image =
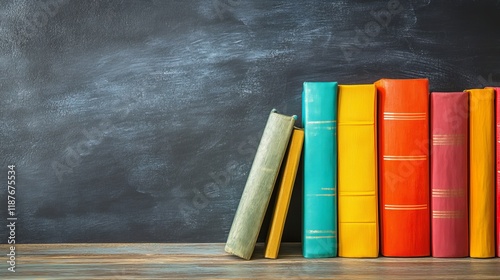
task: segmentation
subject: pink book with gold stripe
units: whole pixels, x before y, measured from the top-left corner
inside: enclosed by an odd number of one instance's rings
[[[430,113],[431,125],[431,207],[432,257],[465,257],[469,256],[468,224],[468,92],[432,92]]]

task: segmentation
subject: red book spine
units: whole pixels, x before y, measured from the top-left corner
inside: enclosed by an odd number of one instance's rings
[[[432,92],[431,97],[431,108],[430,112],[431,126],[431,187],[432,257],[465,257],[469,255],[468,240],[468,94],[464,92]]]
[[[496,204],[496,219],[497,217],[496,224],[496,241],[497,248],[496,252],[498,257],[500,257],[500,88],[495,88],[496,108],[496,166],[496,197],[497,195]]]
[[[375,83],[378,91],[379,139],[379,160],[380,174],[379,179],[380,193],[380,214],[381,254],[385,256],[406,257],[430,256],[430,228],[429,159],[429,92],[427,79],[409,79],[405,80],[383,79]]]

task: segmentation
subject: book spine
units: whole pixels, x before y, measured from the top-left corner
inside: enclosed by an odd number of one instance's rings
[[[337,255],[337,203],[336,199],[337,149],[336,133],[337,123],[337,82],[305,82],[303,86],[303,124],[305,132],[304,147],[303,219],[303,230],[302,234],[303,256],[308,258],[333,257]]]
[[[496,253],[497,257],[500,257],[500,88],[492,88],[495,92],[495,132],[496,154],[496,170],[495,174],[496,178],[496,185],[495,189],[496,193],[496,219],[495,223],[496,229]]]
[[[495,182],[494,177],[495,164],[494,105],[494,89],[473,89],[467,91],[470,99],[469,115],[470,121],[469,120],[470,145],[469,149],[470,157],[470,198],[469,202],[470,212],[470,257],[479,258],[495,257],[495,230],[494,226],[495,216]]]
[[[346,257],[377,257],[379,253],[378,194],[377,165],[377,128],[376,124],[377,104],[376,90],[374,84],[368,85],[339,85],[338,108],[338,182],[339,256]]]
[[[278,192],[266,243],[265,252],[265,257],[274,259],[278,257],[279,250],[282,236],[287,215],[294,186],[302,151],[304,136],[304,131],[298,128],[294,128],[285,158],[284,166],[282,168],[281,179],[278,186]]]
[[[296,117],[282,115],[277,113],[273,110],[270,114],[260,142],[243,192],[226,242],[225,251],[247,260],[251,258],[258,236],[269,202],[282,160],[286,151],[289,140]]]
[[[379,126],[380,210],[381,252],[383,256],[405,257],[429,256],[430,252],[429,177],[429,156],[428,103],[429,95],[427,79],[409,79],[405,80],[389,79],[383,79],[375,82],[378,92]]]
[[[496,252],[498,257],[500,257],[500,88],[495,88],[496,112],[496,246],[497,244]]]
[[[432,239],[432,257],[466,257],[469,253],[468,242],[468,154],[468,95],[464,92],[432,92],[431,97],[431,185]]]

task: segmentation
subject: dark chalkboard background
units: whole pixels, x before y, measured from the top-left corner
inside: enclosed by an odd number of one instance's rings
[[[7,164],[15,164],[17,173],[17,243],[72,242],[224,242],[226,238],[267,117],[272,107],[289,114],[301,114],[301,83],[307,80],[333,80],[342,83],[370,83],[382,77],[404,78],[428,77],[433,91],[458,91],[469,88],[500,84],[500,1],[266,1],[221,0],[199,1],[80,1],[50,0],[39,1],[0,1],[0,160],[1,164],[0,217],[7,217]],[[284,238],[287,242],[300,240],[301,186],[297,183]],[[7,243],[7,230],[4,225],[0,231],[0,243]]]

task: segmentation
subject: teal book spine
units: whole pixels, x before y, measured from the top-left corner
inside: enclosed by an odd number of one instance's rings
[[[303,115],[302,119],[305,134],[304,143],[304,160],[303,165],[304,171],[303,182],[303,223],[302,242],[303,256],[307,258],[314,258],[335,257],[337,253],[337,201],[336,197],[337,189],[337,82],[303,82]]]

